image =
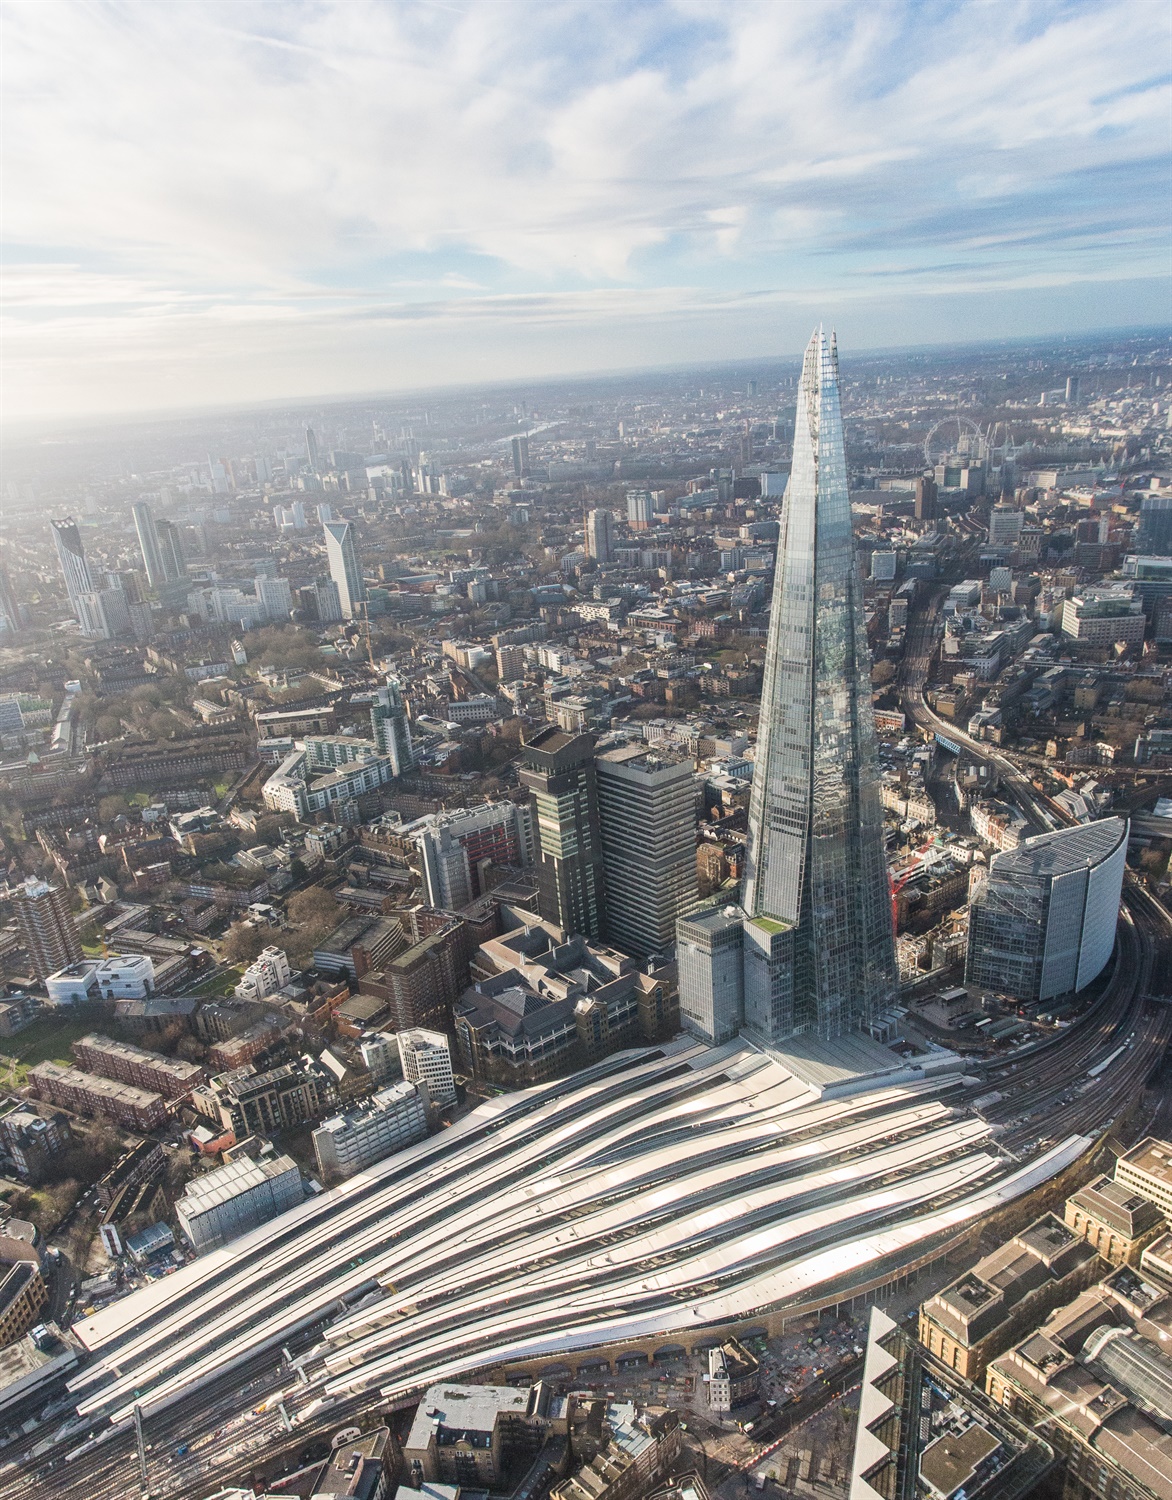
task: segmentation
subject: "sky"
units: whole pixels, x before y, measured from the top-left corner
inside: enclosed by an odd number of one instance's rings
[[[505,380],[795,353],[818,320],[836,325],[843,350],[1170,323],[1172,10],[1160,0],[592,0],[0,0],[0,122],[3,132],[0,418],[6,423]]]

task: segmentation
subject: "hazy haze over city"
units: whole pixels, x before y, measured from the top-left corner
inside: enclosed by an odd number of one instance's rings
[[[796,353],[820,316],[854,349],[1152,324],[1167,317],[1167,8],[1156,0],[958,0],[952,4],[613,4],[398,5],[371,0],[162,6],[41,1],[10,6],[4,21],[6,164],[5,421],[122,413]]]

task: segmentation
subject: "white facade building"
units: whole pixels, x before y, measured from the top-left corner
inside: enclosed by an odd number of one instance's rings
[[[398,1033],[398,1045],[404,1079],[412,1083],[425,1085],[428,1100],[438,1107],[446,1107],[456,1102],[456,1093],[450,1048],[447,1036],[442,1033],[425,1029],[412,1029]]]
[[[234,992],[237,998],[259,1001],[277,993],[291,982],[292,970],[286,953],[278,947],[270,946],[262,950],[255,961],[246,969]]]
[[[152,994],[154,987],[154,967],[150,956],[137,954],[115,954],[101,960],[85,959],[61,969],[46,978],[45,983],[50,1004],[65,1005],[100,999],[143,999]]]
[[[358,1050],[376,1086],[382,1087],[403,1077],[402,1062],[396,1033],[378,1031],[365,1034],[358,1039]]]

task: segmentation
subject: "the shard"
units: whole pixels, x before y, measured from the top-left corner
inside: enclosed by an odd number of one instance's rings
[[[690,912],[677,926],[681,1014],[686,1028],[711,1041],[722,1042],[739,1031],[766,1047],[780,1047],[792,1038],[831,1039],[869,1026],[888,1008],[898,989],[876,761],[870,675],[861,585],[854,555],[835,343],[818,330],[806,349],[797,403],[792,468],[783,501],[752,790],[741,906]]]
[[[870,672],[861,585],[854,555],[835,340],[816,331],[805,352],[796,412],[792,467],[783,502],[752,792],[742,903],[745,915],[744,1030],[766,1044],[803,1034],[830,1038],[871,1021],[897,992],[892,923],[876,765]]]

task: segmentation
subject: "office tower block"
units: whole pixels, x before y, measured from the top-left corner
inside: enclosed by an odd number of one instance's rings
[[[319,466],[319,450],[316,435],[312,428],[306,427],[305,434],[306,454],[310,469],[316,473]]]
[[[587,553],[601,564],[609,564],[613,559],[613,513],[606,509],[591,509],[587,516],[585,540]]]
[[[638,959],[665,952],[673,945],[677,919],[697,901],[695,764],[691,757],[638,741],[599,752],[596,757],[597,792],[604,873],[606,938],[615,946]]]
[[[1136,542],[1136,551],[1139,555],[1164,557],[1172,556],[1172,495],[1146,495],[1142,502]]]
[[[923,475],[916,479],[915,494],[915,518],[920,521],[930,521],[936,518],[937,510],[938,488],[934,475]]]
[[[999,505],[992,508],[988,525],[988,541],[990,546],[1001,548],[1015,548],[1020,541],[1024,518],[1022,511],[1010,506]]]
[[[304,1201],[304,1193],[299,1166],[287,1155],[255,1160],[245,1155],[192,1180],[174,1206],[180,1230],[197,1255],[207,1253]]]
[[[343,520],[329,520],[323,525],[330,575],[338,590],[340,608],[344,618],[353,618],[361,613],[360,606],[367,600],[354,530],[350,522]]]
[[[1065,387],[1065,400],[1067,404],[1073,405],[1078,403],[1080,398],[1080,377],[1076,375],[1067,376]]]
[[[680,919],[677,925],[677,957],[680,992],[680,1021],[684,1030],[716,1046],[736,1037],[744,1023],[744,913],[738,906],[725,904],[699,908]]]
[[[20,612],[11,583],[11,578],[4,564],[0,562],[0,631],[16,632],[21,627]]]
[[[28,952],[32,971],[41,980],[69,965],[81,962],[83,955],[82,945],[64,892],[42,880],[30,878],[17,888],[15,895],[16,910],[24,945]]]
[[[568,935],[580,935],[596,939],[601,935],[604,919],[604,877],[593,735],[574,735],[552,726],[540,730],[522,749],[519,779],[533,792],[537,815],[539,907],[542,917],[556,924]]]
[[[155,527],[165,582],[169,584],[183,581],[186,577],[186,564],[179,529],[173,522],[165,519],[156,519]]]
[[[1028,1002],[1043,1001],[1084,988],[1100,973],[1110,957],[1114,943],[1127,850],[1128,822],[1123,818],[1114,817],[1025,840],[1016,849],[993,857],[987,878],[975,891],[971,900],[966,982]]]
[[[866,623],[852,536],[835,343],[817,331],[806,349],[798,397],[792,468],[782,510],[750,809],[742,903],[745,913],[745,1031],[766,1045],[803,1033],[828,1039],[865,1023],[893,999],[897,986],[890,898],[878,788]]]
[[[51,520],[50,524],[71,607],[80,620],[78,601],[81,595],[94,593],[95,583],[85,557],[78,526],[73,516],[59,520]]]
[[[529,458],[527,436],[521,435],[512,437],[512,463],[515,476],[520,479],[528,475],[529,469]]]
[[[485,877],[491,868],[533,866],[534,856],[531,808],[507,800],[426,816],[409,826],[419,853],[428,905],[446,911],[460,910],[487,891]]]
[[[389,757],[394,777],[404,775],[415,767],[415,758],[407,715],[400,688],[396,679],[388,677],[386,685],[377,690],[370,709],[372,737],[379,752]]]
[[[632,490],[627,492],[627,517],[630,528],[634,530],[646,530],[651,527],[653,516],[653,501],[651,493],[645,490]]]
[[[163,586],[165,579],[162,556],[154,518],[150,508],[145,502],[135,502],[131,508],[135,527],[148,581],[151,587],[156,590]]]

